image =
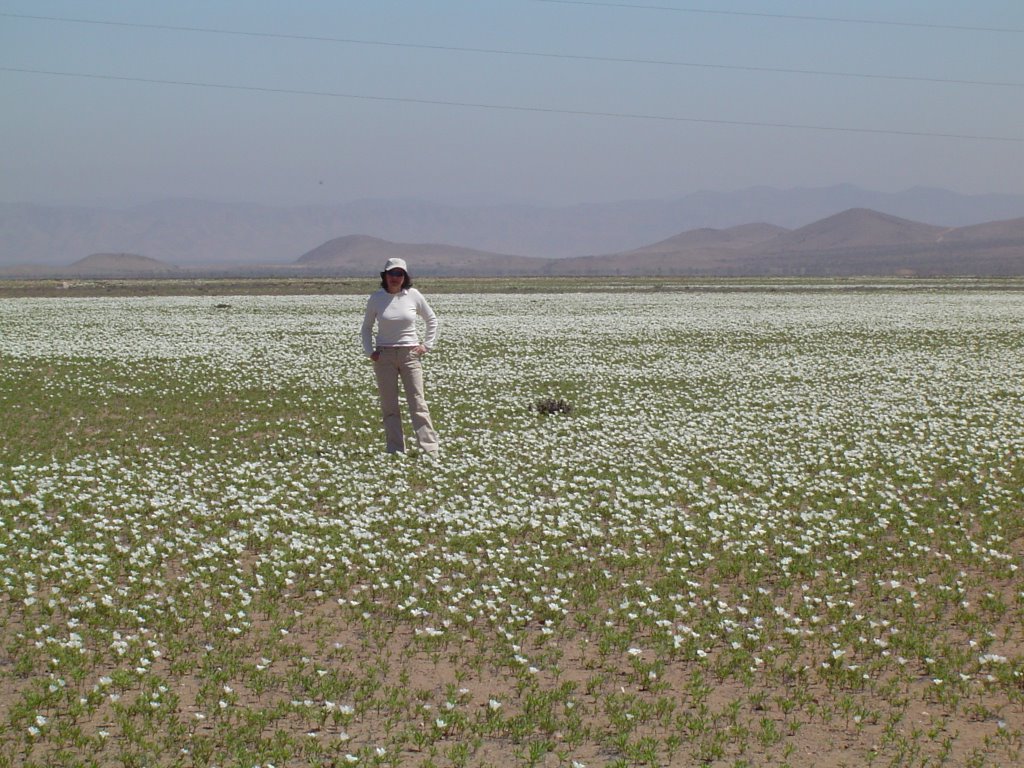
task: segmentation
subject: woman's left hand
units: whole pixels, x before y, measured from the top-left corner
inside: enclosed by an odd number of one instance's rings
[[[426,354],[428,350],[424,345],[421,344],[416,346],[413,350],[414,354],[418,356],[422,356]]]

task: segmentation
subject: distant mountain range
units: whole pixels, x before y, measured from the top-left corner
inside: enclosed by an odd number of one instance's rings
[[[727,230],[756,221],[793,230],[850,209],[863,208],[939,227],[963,227],[1024,216],[1024,195],[964,195],[942,190],[917,188],[897,193],[879,193],[848,185],[821,188],[775,189],[764,187],[728,192],[700,192],[668,200],[641,200],[557,207],[532,205],[455,206],[408,200],[364,200],[332,206],[283,208],[246,204],[221,204],[182,199],[124,209],[56,207],[22,203],[0,203],[0,266],[64,267],[92,253],[135,253],[186,269],[234,269],[244,265],[291,265],[296,258],[338,237],[362,235],[396,243],[442,243],[483,252],[547,259],[613,254],[641,249],[695,229]]]
[[[560,258],[543,258],[497,253],[440,243],[399,243],[364,235],[347,235],[329,240],[287,264],[183,269],[152,258],[133,254],[94,254],[64,267],[0,269],[0,275],[71,277],[144,277],[224,274],[282,276],[374,276],[389,257],[406,258],[414,275],[437,276],[845,276],[1024,276],[1024,217],[960,227],[946,227],[918,222],[867,209],[853,208],[793,230],[767,223],[745,224],[722,229],[704,228],[689,230],[638,248],[602,255]]]

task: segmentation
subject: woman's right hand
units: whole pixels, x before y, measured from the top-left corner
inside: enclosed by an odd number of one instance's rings
[[[380,351],[376,350],[371,353],[370,358],[371,360],[375,362],[379,360],[380,356]]]

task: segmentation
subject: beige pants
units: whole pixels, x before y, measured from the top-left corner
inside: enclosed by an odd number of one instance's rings
[[[378,386],[383,424],[389,453],[403,452],[405,448],[398,392],[398,380],[401,379],[417,443],[422,450],[428,453],[435,453],[439,447],[437,435],[433,427],[424,393],[421,358],[414,353],[412,347],[381,348],[379,359],[373,363]]]

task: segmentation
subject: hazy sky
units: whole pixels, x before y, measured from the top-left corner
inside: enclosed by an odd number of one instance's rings
[[[363,198],[417,198],[457,203],[518,201],[557,204],[676,196],[703,189],[727,191],[761,184],[782,188],[850,183],[887,192],[924,184],[967,193],[1024,193],[1024,3],[1019,0],[628,0],[617,2],[530,0],[167,0],[0,0],[0,200],[123,206],[174,197],[281,204],[334,203]]]

